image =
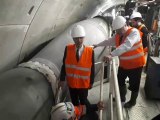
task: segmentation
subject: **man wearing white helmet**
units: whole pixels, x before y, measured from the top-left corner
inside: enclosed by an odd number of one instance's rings
[[[70,102],[61,102],[63,103],[58,103],[58,104],[52,107],[51,114],[51,120],[98,120],[98,116],[95,111],[91,112],[93,113],[89,115],[87,112],[87,107],[86,109],[85,104],[83,107],[79,106],[72,106],[74,105]],[[98,108],[99,110],[104,108],[104,104],[101,102],[97,103],[99,104],[92,104],[92,105],[97,112]],[[87,118],[89,119],[86,119]]]
[[[63,60],[63,64],[61,69],[60,80],[59,86],[62,86],[66,78],[69,89],[72,102],[74,106],[85,105],[87,104],[88,89],[92,88],[92,87],[94,80],[94,52],[92,47],[86,46],[83,43],[85,36],[85,32],[84,28],[80,25],[74,25],[71,31],[71,35],[75,44],[70,44],[66,46],[64,55]]]
[[[118,16],[113,20],[112,24],[112,28],[116,31],[116,35],[96,45],[94,45],[94,47],[103,46],[116,46],[116,49],[111,52],[110,55],[105,56],[103,60],[108,61],[112,59],[112,57],[117,56],[119,57],[119,60],[120,64],[118,70],[118,80],[120,92],[121,100],[123,102],[127,101],[125,96],[127,91],[126,92],[126,87],[125,80],[128,76],[129,80],[129,90],[131,90],[132,91],[130,100],[126,103],[124,105],[125,108],[129,108],[135,105],[138,94],[141,76],[142,69],[144,64],[145,64],[145,60],[142,43],[141,37],[139,32],[137,29],[130,27],[129,28],[126,24],[126,20],[125,18],[121,16]]]
[[[147,27],[142,23],[142,17],[141,13],[137,12],[134,11],[131,15],[130,18],[132,26],[136,28],[142,32],[143,33],[142,38],[142,40],[144,51],[145,52],[149,51],[147,49],[148,44],[147,46],[148,42],[147,37],[149,32],[148,31]]]
[[[72,120],[72,118],[75,118],[74,107],[72,103],[71,102],[67,102],[65,103],[60,103],[56,105],[53,107],[52,106],[51,115],[51,120],[67,120],[71,119]]]

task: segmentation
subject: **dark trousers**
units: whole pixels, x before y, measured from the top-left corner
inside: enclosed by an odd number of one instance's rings
[[[97,113],[95,112],[98,111],[98,107],[97,104],[89,104],[91,103],[87,100],[86,104],[87,110],[86,109],[86,114],[81,117],[80,120],[99,120],[99,117]]]
[[[88,94],[88,89],[83,89],[69,88],[71,99],[72,102],[74,106],[82,105],[86,105],[88,103],[85,103],[89,100],[87,100]]]
[[[118,70],[118,82],[120,87],[126,86],[125,85],[125,80],[128,76],[129,80],[129,90],[133,91],[134,92],[138,92],[139,90],[141,75],[143,67],[141,67],[133,69],[124,69],[121,67],[119,67]]]
[[[91,113],[91,112],[84,115],[79,119],[81,120],[99,120],[99,118],[98,114],[94,111],[94,112]]]

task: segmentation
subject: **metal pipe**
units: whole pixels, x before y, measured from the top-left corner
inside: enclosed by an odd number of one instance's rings
[[[27,68],[18,67],[18,68],[13,69],[1,74],[0,79],[0,120],[49,120],[51,107],[53,105],[54,99],[52,92],[51,86],[50,85],[47,81],[45,76],[44,75],[39,73],[38,71]]]
[[[59,76],[59,72],[62,64],[62,60],[64,52],[65,46],[69,43],[74,43],[70,35],[70,32],[73,26],[72,26],[67,29],[59,36],[52,41],[41,51],[28,62],[23,63],[16,68],[6,72],[0,75],[0,97],[1,95],[0,104],[0,119],[3,120],[41,120],[49,120],[51,107],[56,102],[60,99],[55,100],[54,96],[57,94],[57,83]],[[103,19],[99,18],[93,18],[95,19],[90,19],[82,21],[76,24],[82,25],[85,29],[86,35],[84,43],[86,45],[92,45],[100,42],[109,37],[107,29],[108,27],[107,23]],[[101,52],[104,48],[99,48],[95,50],[95,61],[98,61],[97,57]],[[66,94],[65,90],[62,94]]]
[[[107,81],[109,81],[111,77],[111,66],[110,62],[107,66]]]
[[[96,62],[95,65],[102,64],[102,62]]]
[[[112,61],[109,61],[108,64],[108,68],[107,73],[109,84],[109,98],[110,112],[109,116],[110,115],[109,117],[111,118],[109,119],[112,120],[114,119],[113,114],[114,113],[113,108],[113,99],[114,87],[113,83],[114,84],[113,82],[115,81],[111,80],[111,75],[112,71],[111,73],[112,65],[111,67]],[[108,75],[109,75],[109,76],[108,77]]]
[[[115,94],[116,98],[116,102],[117,112],[118,120],[123,120],[122,107],[120,97],[120,95],[119,92],[120,94],[119,90],[119,86],[117,80],[118,82],[117,78],[117,74],[116,70],[117,72],[115,64],[115,60],[113,57],[112,61],[113,73],[114,80],[113,78],[114,82]]]
[[[110,99],[109,98],[110,101],[110,120],[114,120],[113,113],[113,96],[111,92],[109,97]]]

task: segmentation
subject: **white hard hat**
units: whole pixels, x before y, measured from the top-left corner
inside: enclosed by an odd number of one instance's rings
[[[72,103],[70,102],[65,102],[63,103],[58,103],[56,106],[52,107],[51,114],[51,120],[59,120],[68,119],[72,117],[74,117],[74,107]]]
[[[79,37],[85,37],[85,32],[84,28],[80,25],[75,25],[77,26],[74,26],[71,32],[71,34],[72,38]]]
[[[137,12],[133,12],[130,17],[130,19],[137,18],[142,18],[142,17],[141,13]]]
[[[113,30],[116,30],[122,28],[124,25],[125,27],[126,21],[126,19],[122,16],[118,16],[113,20],[112,25]]]

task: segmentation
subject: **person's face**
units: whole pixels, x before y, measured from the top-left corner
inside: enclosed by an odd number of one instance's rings
[[[124,27],[121,28],[116,30],[116,33],[120,35],[122,35],[125,31],[124,32]]]
[[[73,38],[73,42],[74,41],[77,48],[81,48],[82,44],[83,46],[84,37],[75,37],[77,38]]]
[[[131,25],[134,27],[138,26],[137,25],[137,21],[135,19],[131,19]]]

